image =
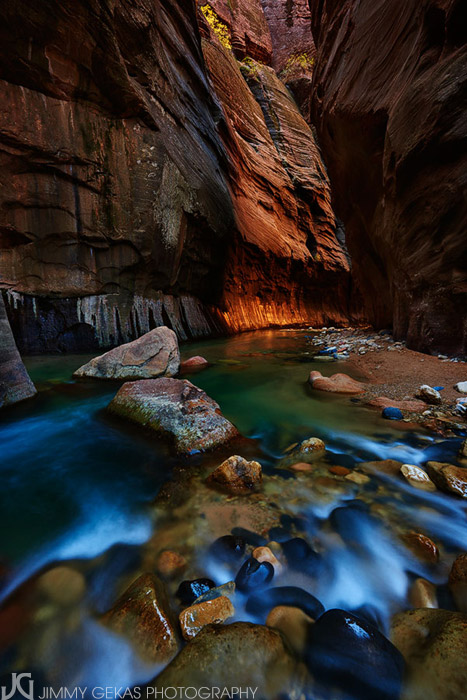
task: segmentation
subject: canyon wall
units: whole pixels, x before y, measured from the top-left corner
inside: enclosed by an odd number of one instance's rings
[[[37,5],[22,1],[5,4],[0,29],[2,60],[0,64],[0,281],[17,344],[23,352],[86,350],[126,341],[164,322],[184,338],[276,324],[338,322],[347,320],[350,280],[348,261],[336,235],[328,181],[314,138],[284,86],[267,65],[273,61],[272,39],[260,0],[217,1],[211,4],[177,0],[45,0]],[[203,57],[198,21],[205,37]],[[209,26],[212,17],[221,34]]]
[[[12,334],[6,313],[4,302],[0,293],[0,408],[5,407],[34,396],[36,392],[35,388],[29,377],[21,359]]]
[[[467,219],[466,102],[467,89],[466,8],[462,0],[311,0],[310,5],[317,52],[313,86],[314,117],[329,170],[338,213],[343,218],[354,271],[364,297],[369,318],[378,327],[393,324],[395,336],[406,339],[413,349],[467,354],[467,250],[465,224]]]

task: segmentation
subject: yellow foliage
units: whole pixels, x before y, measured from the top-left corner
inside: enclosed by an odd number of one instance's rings
[[[208,23],[222,45],[229,50],[232,48],[228,26],[220,19],[212,7],[208,3],[200,7]]]
[[[314,58],[305,52],[292,54],[288,59],[283,70],[281,71],[280,76],[285,82],[295,70],[299,69],[311,72],[314,64]]]

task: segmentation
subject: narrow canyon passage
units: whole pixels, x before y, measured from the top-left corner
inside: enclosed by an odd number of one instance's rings
[[[0,680],[3,700],[232,698],[308,700],[464,700],[467,677],[467,467],[466,18],[460,0],[46,0],[37,6],[18,0],[3,3],[0,36],[0,454],[2,533],[0,541]]]

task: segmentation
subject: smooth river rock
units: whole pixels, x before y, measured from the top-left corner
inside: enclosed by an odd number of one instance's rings
[[[467,468],[460,467],[447,463],[441,463],[432,461],[427,463],[428,474],[436,485],[443,491],[456,495],[463,498],[467,498]]]
[[[467,614],[467,553],[459,555],[453,563],[449,577],[448,584],[458,610]]]
[[[342,373],[337,373],[329,377],[323,377],[319,371],[312,371],[309,376],[308,380],[313,389],[321,391],[342,394],[362,394],[365,390],[365,385],[362,383],[353,379],[347,375]]]
[[[114,631],[125,636],[131,641],[142,657],[148,661],[160,663],[166,663],[175,656],[179,648],[179,640],[176,624],[172,617],[168,598],[164,585],[156,575],[147,573],[136,579],[115,604],[101,619],[104,624]]]
[[[187,380],[181,380],[170,378],[161,378],[153,380],[143,380],[125,383],[120,389],[108,407],[110,412],[137,424],[153,432],[171,439],[178,453],[188,453],[208,450],[228,442],[239,434],[237,430],[222,414],[218,404],[203,391]]]
[[[296,660],[287,647],[280,632],[269,627],[241,622],[225,625],[210,625],[201,630],[183,649],[161,674],[150,683],[148,699],[156,697],[153,689],[162,690],[182,686],[198,689],[225,688],[257,688],[255,698],[276,698],[282,696],[299,697],[302,686],[302,671]]]
[[[395,616],[392,623],[391,640],[403,655],[406,663],[406,671],[402,696],[402,700],[463,700],[467,684],[467,615],[445,610],[423,608],[400,613]]]
[[[91,377],[99,379],[112,379],[119,380],[156,378],[162,376],[172,377],[178,373],[180,366],[180,356],[177,337],[173,330],[163,326],[150,331],[132,342],[117,347],[93,359],[74,372],[74,377]]]
[[[261,485],[262,481],[262,469],[260,464],[256,461],[249,461],[238,455],[233,455],[223,462],[211,473],[207,479],[207,483],[218,487],[232,494],[246,494],[250,493]]]
[[[189,640],[196,636],[202,628],[209,624],[221,624],[234,615],[235,610],[229,598],[221,595],[210,600],[206,600],[192,605],[181,612],[179,618],[184,639]]]

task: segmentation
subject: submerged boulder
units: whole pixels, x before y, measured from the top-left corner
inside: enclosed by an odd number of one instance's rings
[[[465,662],[467,655],[467,615],[444,610],[424,608],[399,613],[393,618],[391,640],[403,655],[406,663],[406,671],[402,700],[459,700],[464,697],[467,686],[467,666]]]
[[[362,383],[353,379],[349,376],[343,373],[337,373],[329,377],[323,377],[319,371],[312,371],[309,376],[309,382],[313,389],[321,391],[342,394],[359,394],[365,392],[365,385]]]
[[[209,625],[201,630],[192,641],[187,644],[173,661],[148,685],[147,698],[156,697],[154,690],[173,689],[182,685],[192,689],[201,690],[231,688],[250,688],[257,689],[256,698],[273,698],[282,696],[299,697],[302,685],[300,667],[286,646],[279,631],[265,626],[241,622],[226,625]]]
[[[178,373],[180,366],[180,356],[177,337],[173,330],[163,326],[154,329],[133,341],[117,347],[93,359],[81,367],[74,373],[74,377],[86,377],[121,380],[132,379],[148,379],[163,376],[173,376]]]
[[[181,380],[170,378],[158,379],[124,383],[108,407],[109,412],[127,419],[174,441],[177,452],[184,453],[208,450],[227,442],[238,435],[237,428],[222,415],[218,404],[203,391],[187,380]]]
[[[100,620],[113,631],[128,637],[142,657],[150,662],[166,663],[174,657],[179,648],[179,641],[176,626],[171,615],[169,603],[164,585],[156,575],[147,573],[141,575],[123,594],[113,607]]]

